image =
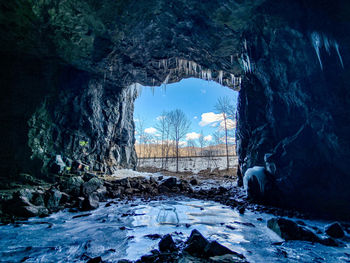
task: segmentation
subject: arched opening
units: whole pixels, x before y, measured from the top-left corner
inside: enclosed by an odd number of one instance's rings
[[[139,96],[135,103],[134,113],[136,142],[135,147],[138,158],[138,163],[137,167],[139,171],[149,171],[155,172],[164,171],[185,173],[189,175],[199,174],[208,176],[215,173],[236,176],[237,160],[235,145],[235,124],[237,104],[237,92],[216,82],[193,78],[189,78],[173,84],[163,85],[159,87],[144,87],[140,89]],[[181,120],[183,124],[179,130],[181,135],[176,138],[174,123],[172,123],[171,116],[175,110],[179,110],[183,113]],[[178,157],[177,155],[176,140],[178,140]]]

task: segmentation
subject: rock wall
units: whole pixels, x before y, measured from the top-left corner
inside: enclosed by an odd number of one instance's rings
[[[237,137],[239,159],[243,172],[252,166],[261,165],[266,167],[272,175],[274,185],[267,194],[265,201],[278,205],[316,211],[321,213],[328,212],[343,214],[348,214],[347,204],[350,199],[350,194],[347,190],[350,184],[348,159],[350,155],[349,148],[350,144],[349,129],[349,99],[350,92],[348,88],[349,78],[349,60],[348,37],[344,36],[350,23],[340,23],[331,18],[330,12],[324,19],[330,24],[326,26],[319,22],[324,31],[311,31],[316,25],[311,22],[307,23],[301,19],[288,23],[295,24],[294,28],[288,27],[257,33],[255,29],[248,34],[251,58],[255,63],[255,71],[251,74],[247,74],[246,82],[239,94],[238,122]],[[317,12],[310,15],[307,10],[301,13],[310,20],[316,20],[322,16]],[[287,10],[295,15],[299,9],[292,6]],[[335,29],[330,25],[333,21],[339,26]]]
[[[60,154],[69,168],[73,160],[87,165],[91,170],[110,173],[119,167],[128,168],[135,168],[136,160],[136,154],[134,148],[134,136],[133,105],[137,95],[137,90],[133,87],[120,88],[106,84],[103,79],[90,78],[84,73],[78,73],[79,78],[74,73],[74,79],[65,81],[65,85],[59,93],[57,98],[46,99],[29,120],[29,147],[33,150],[32,158],[37,158],[44,161],[44,167],[49,166],[50,161]]]
[[[4,58],[1,63],[1,79],[6,95],[1,101],[1,117],[5,124],[1,128],[1,168],[14,176],[18,172],[34,172],[47,165],[54,156],[61,155],[65,161],[80,160],[96,170],[112,170],[118,167],[134,167],[136,159],[133,143],[134,124],[132,120],[133,102],[136,96],[134,88],[127,88],[136,83],[154,86],[178,81],[189,76],[216,81],[232,89],[240,90],[237,135],[239,157],[243,172],[250,167],[268,164],[275,185],[268,193],[267,200],[278,205],[312,209],[320,211],[343,211],[350,199],[346,190],[350,184],[349,169],[349,92],[347,88],[350,75],[348,71],[350,39],[347,34],[350,28],[349,15],[350,5],[346,0],[324,1],[289,0],[280,3],[270,0],[249,1],[223,0],[201,2],[180,0],[174,1],[157,0],[127,1],[71,1],[49,0],[44,2],[30,1],[13,1],[1,3],[0,26],[0,41]],[[30,155],[41,162],[29,161]]]

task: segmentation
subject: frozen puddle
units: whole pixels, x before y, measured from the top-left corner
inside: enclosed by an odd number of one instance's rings
[[[266,221],[273,216],[265,214],[256,214],[248,212],[244,215],[240,215],[230,208],[214,202],[179,197],[145,203],[139,201],[115,203],[107,207],[102,203],[100,209],[85,213],[71,213],[63,211],[46,218],[33,218],[26,222],[15,225],[0,226],[0,262],[86,262],[86,256],[93,257],[101,256],[106,262],[114,262],[123,258],[135,260],[157,247],[159,239],[154,240],[144,236],[154,234],[165,234],[172,233],[175,239],[185,240],[193,229],[197,229],[208,239],[216,240],[235,251],[244,254],[250,262],[349,262],[350,260],[346,253],[350,253],[350,248],[336,248],[299,241],[287,242],[280,246],[271,244],[282,240],[266,227]],[[327,222],[306,221],[310,225],[322,228]]]

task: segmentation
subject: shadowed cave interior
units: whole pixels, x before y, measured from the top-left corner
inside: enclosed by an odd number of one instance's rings
[[[73,1],[49,0],[45,1],[13,1],[1,3],[0,27],[1,59],[0,83],[2,91],[0,116],[2,121],[0,132],[1,185],[4,190],[11,190],[19,180],[39,180],[50,185],[60,185],[60,192],[66,192],[68,199],[75,195],[73,185],[77,185],[83,196],[86,207],[93,208],[88,191],[95,192],[98,186],[83,187],[82,179],[77,179],[73,169],[71,178],[62,175],[61,164],[85,170],[86,174],[112,174],[121,169],[135,169],[137,162],[135,147],[133,112],[138,86],[158,86],[192,77],[215,81],[239,92],[237,118],[236,141],[239,174],[244,175],[252,201],[279,208],[339,219],[349,219],[350,187],[350,127],[349,54],[350,5],[346,0],[327,1],[282,1],[262,0],[256,1],[220,0],[200,2],[151,0],[145,1]],[[56,190],[50,189],[43,198],[49,213],[59,210],[48,201]],[[10,196],[2,199],[2,215],[16,215],[16,211],[6,209]],[[40,215],[39,202],[35,209],[19,215],[24,216]],[[25,202],[16,195],[17,207],[29,207]],[[263,167],[261,171],[247,169],[257,167]],[[107,183],[104,187],[108,190],[114,188]],[[84,177],[85,183],[92,179]]]

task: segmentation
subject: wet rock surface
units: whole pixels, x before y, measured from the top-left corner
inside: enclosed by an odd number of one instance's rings
[[[189,238],[185,242],[181,241],[178,242],[179,247],[183,247],[185,243],[185,249],[176,249],[176,246],[172,238],[169,234],[164,237],[159,243],[159,251],[153,249],[150,254],[140,257],[142,258],[135,263],[148,262],[213,262],[211,263],[217,262],[225,263],[226,262],[237,262],[247,263],[247,262],[244,256],[229,249],[215,241],[210,242],[205,238],[202,235],[198,230],[194,229]]]

